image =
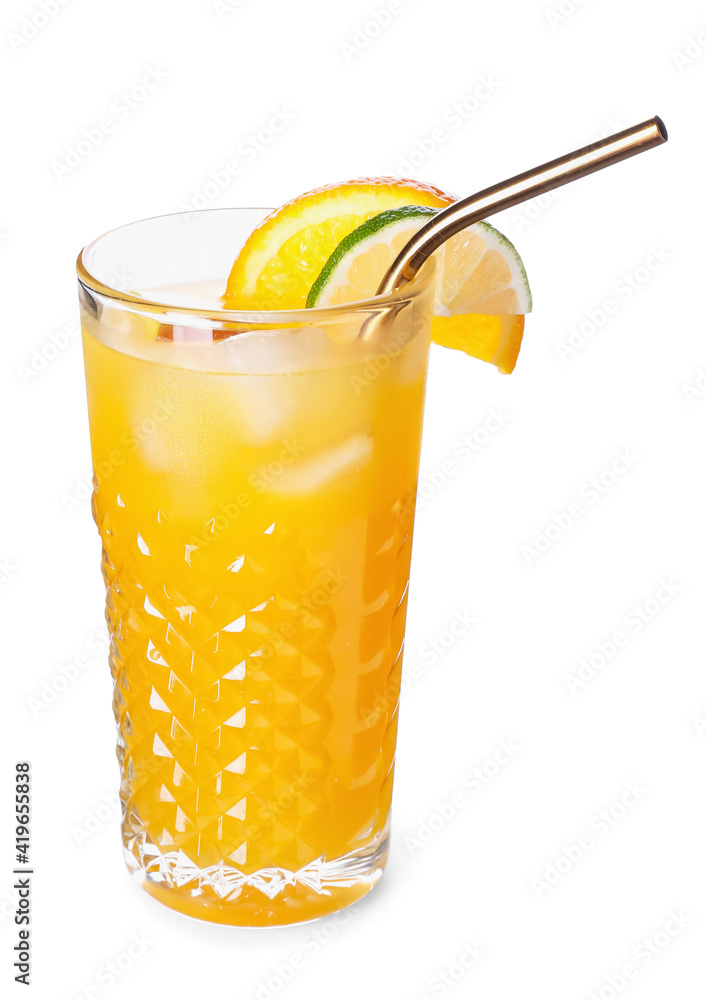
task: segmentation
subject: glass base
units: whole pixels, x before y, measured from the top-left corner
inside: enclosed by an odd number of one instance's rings
[[[376,885],[385,867],[389,848],[389,822],[385,828],[358,850],[332,860],[320,857],[295,872],[275,867],[247,873],[223,862],[204,869],[198,868],[181,852],[162,853],[144,834],[132,840],[132,849],[125,852],[127,865],[142,887],[158,901],[183,914],[208,921],[238,926],[277,926],[303,922],[329,915],[359,900]]]

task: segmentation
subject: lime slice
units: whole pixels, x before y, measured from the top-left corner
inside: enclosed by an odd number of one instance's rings
[[[436,209],[423,206],[407,205],[384,211],[370,218],[347,235],[336,247],[311,287],[306,300],[306,307],[335,305],[366,298],[375,293],[376,288],[371,285],[382,264],[389,259],[389,264],[417,230],[438,213]],[[380,273],[380,280],[384,273],[383,269]]]
[[[490,362],[506,373],[513,370],[521,343],[525,314],[531,310],[532,302],[527,276],[519,255],[509,240],[487,223],[479,222],[446,241],[436,252],[437,275],[433,330],[433,341]],[[335,249],[312,286],[306,302],[307,306],[326,306],[348,303],[372,296],[388,268],[408,239],[436,213],[436,209],[410,205],[384,211],[364,222],[344,238]]]
[[[472,312],[503,315],[530,313],[532,303],[528,280],[520,257],[509,240],[486,222],[478,222],[444,243],[435,254],[438,271],[435,309],[440,317]],[[326,306],[350,302],[373,295],[386,270],[410,237],[438,212],[434,208],[410,205],[384,211],[362,223],[338,244],[313,284],[307,297],[306,306]]]

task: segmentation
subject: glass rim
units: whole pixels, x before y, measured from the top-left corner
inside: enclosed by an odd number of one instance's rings
[[[144,311],[203,318],[219,322],[243,324],[288,324],[299,323],[307,325],[324,320],[336,320],[355,312],[372,312],[413,300],[425,289],[431,277],[431,269],[424,266],[413,280],[390,293],[330,306],[316,306],[291,310],[243,310],[221,309],[212,310],[173,304],[119,289],[103,282],[90,271],[85,258],[97,245],[115,233],[143,223],[161,219],[202,215],[212,212],[226,213],[253,210],[246,206],[227,207],[168,213],[150,216],[117,226],[103,233],[86,244],[79,253],[76,262],[76,267],[79,283],[85,288],[113,301]]]

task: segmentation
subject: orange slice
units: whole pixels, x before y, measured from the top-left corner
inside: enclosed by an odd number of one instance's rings
[[[294,199],[272,213],[253,231],[238,255],[230,274],[223,302],[226,309],[295,309],[304,307],[310,288],[330,256],[341,241],[366,220],[387,209],[408,205],[416,205],[442,208],[456,199],[434,186],[411,180],[386,177],[360,179],[318,188]]]

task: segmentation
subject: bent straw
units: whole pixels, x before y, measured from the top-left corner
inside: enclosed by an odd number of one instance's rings
[[[667,141],[667,130],[661,119],[656,116],[642,123],[513,177],[447,207],[416,232],[400,252],[386,273],[377,290],[377,295],[388,294],[410,281],[429,257],[449,238],[476,222],[490,215],[511,207],[656,146]],[[359,334],[362,339],[368,339],[378,323],[384,316],[368,318]]]

